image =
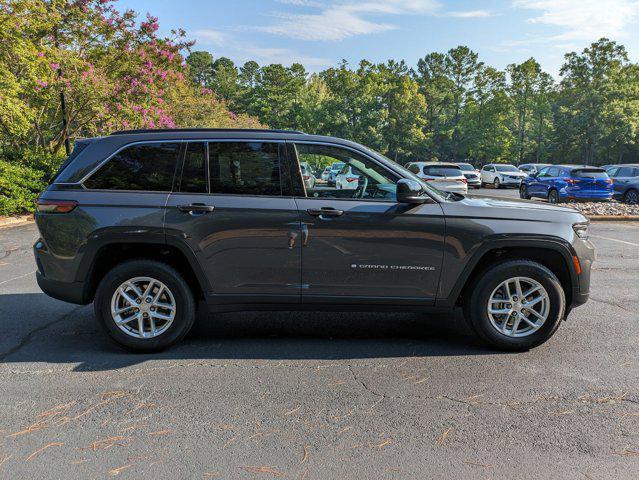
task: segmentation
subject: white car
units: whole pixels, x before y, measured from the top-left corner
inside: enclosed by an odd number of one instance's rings
[[[330,185],[335,183],[335,181],[336,177],[346,164],[344,163],[333,163],[330,167],[327,183]]]
[[[468,187],[479,188],[481,187],[480,171],[475,168],[472,164],[468,163],[455,163],[459,166],[467,180],[468,183]]]
[[[428,182],[441,191],[466,194],[468,191],[468,182],[460,167],[454,163],[432,162],[412,162],[406,165],[406,168],[423,180]]]
[[[314,173],[312,169],[308,163],[302,162],[300,165],[301,172],[305,187],[308,189],[313,189],[315,185],[315,178]]]
[[[483,166],[481,173],[481,178],[482,186],[488,184],[492,185],[496,189],[504,187],[514,187],[519,188],[521,181],[528,176],[513,165],[507,164],[488,164]]]
[[[339,172],[335,177],[335,185],[336,189],[343,190],[357,190],[359,183],[359,175],[355,174],[352,167],[350,165],[344,164],[343,168]]]
[[[321,181],[326,182],[328,182],[330,171],[330,166],[327,166],[322,172],[320,177]]]

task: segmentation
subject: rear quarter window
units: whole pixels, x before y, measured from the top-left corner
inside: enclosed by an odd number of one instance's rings
[[[111,190],[158,191],[171,191],[176,166],[180,149],[180,143],[168,142],[162,143],[139,144],[126,147],[111,158],[83,183],[87,189]]]

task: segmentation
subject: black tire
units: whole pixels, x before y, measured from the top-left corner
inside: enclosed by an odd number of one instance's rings
[[[496,265],[484,271],[474,282],[471,294],[466,297],[464,308],[466,318],[471,328],[476,332],[480,339],[490,346],[509,351],[524,351],[540,345],[547,341],[555,332],[566,315],[566,303],[564,291],[557,277],[547,268],[542,265],[532,261],[522,259],[507,261]],[[510,337],[501,333],[491,324],[487,310],[488,301],[494,289],[501,283],[506,280],[517,276],[528,277],[540,283],[547,291],[550,303],[548,318],[541,328],[528,336],[520,337]]]
[[[98,287],[94,302],[95,314],[101,326],[114,342],[128,350],[138,352],[153,352],[162,350],[178,342],[189,332],[195,320],[196,306],[192,291],[187,283],[177,271],[165,263],[143,259],[125,261],[116,266],[103,277]],[[176,313],[173,321],[166,331],[153,338],[135,338],[122,331],[116,324],[111,315],[111,300],[114,293],[122,283],[135,277],[150,277],[164,283],[171,292],[175,300]]]
[[[499,189],[501,188],[501,184],[500,183],[499,178],[496,177],[493,182],[493,186],[495,189]]]
[[[548,202],[552,204],[557,204],[561,203],[561,199],[559,194],[557,190],[553,189],[549,191],[548,196]]]
[[[527,185],[521,185],[519,189],[520,198],[523,199],[527,199],[527,200],[531,199],[531,196],[529,195]]]
[[[639,191],[638,191],[634,189],[629,189],[629,190],[625,192],[623,199],[624,203],[631,204],[639,204]]]

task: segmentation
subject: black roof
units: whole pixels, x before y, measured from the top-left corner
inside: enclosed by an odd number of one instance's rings
[[[119,130],[111,133],[110,135],[142,134],[163,133],[188,133],[193,132],[197,133],[202,132],[241,132],[264,133],[273,133],[296,134],[306,134],[303,132],[295,130],[273,129],[253,129],[209,128],[179,128],[177,129],[143,129]]]

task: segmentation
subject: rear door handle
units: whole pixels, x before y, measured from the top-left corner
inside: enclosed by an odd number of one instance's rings
[[[313,216],[336,217],[341,216],[344,212],[343,210],[339,210],[331,207],[323,207],[319,209],[307,209],[308,213]]]
[[[214,206],[207,205],[198,203],[196,203],[189,205],[180,205],[176,207],[182,212],[194,214],[204,214],[209,213],[214,211]]]

